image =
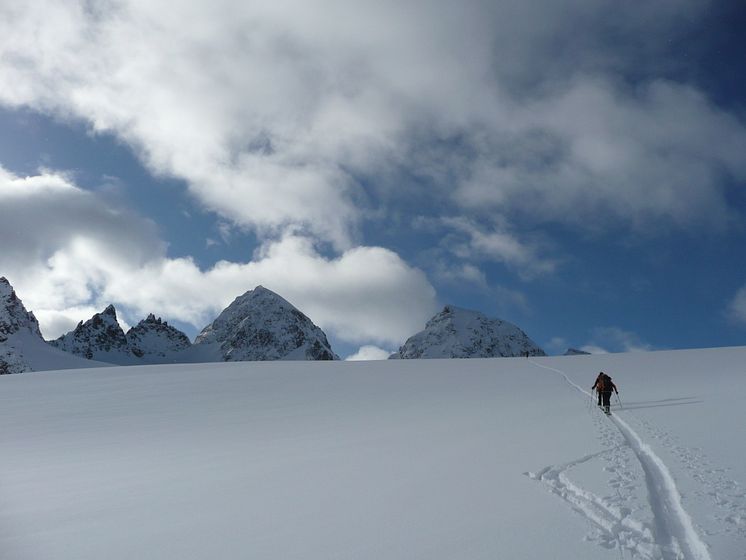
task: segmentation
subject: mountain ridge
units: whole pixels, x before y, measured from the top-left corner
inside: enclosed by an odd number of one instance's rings
[[[477,358],[531,356],[546,356],[545,352],[516,325],[496,318],[489,318],[480,312],[448,304],[427,322],[425,329],[411,336],[389,359],[450,358]]]

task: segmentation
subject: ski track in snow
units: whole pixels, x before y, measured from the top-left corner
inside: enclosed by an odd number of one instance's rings
[[[700,449],[686,447],[679,444],[676,437],[657,428],[646,421],[640,422],[654,439],[676,456],[690,476],[701,485],[701,489],[694,491],[694,495],[708,500],[712,508],[711,520],[713,526],[705,526],[703,530],[706,535],[735,535],[746,541],[746,492],[739,482],[727,476],[728,469],[720,468],[713,466]],[[746,551],[742,557],[746,558]]]
[[[603,536],[601,544],[607,548],[618,547],[620,551],[629,550],[633,556],[645,559],[682,560],[712,560],[707,547],[700,538],[689,515],[681,504],[681,495],[669,470],[663,461],[624,420],[615,414],[609,418],[623,438],[624,445],[632,450],[644,474],[648,502],[653,516],[652,525],[633,519],[631,508],[617,506],[593,493],[583,489],[570,481],[566,473],[570,469],[598,457],[604,456],[618,450],[618,446],[557,466],[549,466],[536,473],[525,473],[530,477],[543,482],[600,530]],[[592,398],[592,394],[573,382],[563,371],[530,361],[534,366],[559,373],[566,382],[588,398]],[[615,466],[607,470],[616,471]]]

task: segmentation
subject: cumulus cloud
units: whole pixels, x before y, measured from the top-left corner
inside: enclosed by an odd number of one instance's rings
[[[577,0],[426,2],[192,0],[174,5],[169,0],[71,2],[12,0],[0,6],[0,102],[87,121],[95,131],[109,131],[130,145],[153,172],[183,178],[202,204],[234,223],[254,228],[264,236],[276,236],[292,224],[342,250],[355,246],[363,218],[388,214],[370,210],[401,202],[403,179],[415,179],[431,204],[500,216],[512,222],[534,224],[552,220],[581,228],[619,226],[632,228],[710,226],[732,220],[721,182],[722,177],[746,178],[746,132],[742,121],[714,106],[703,93],[687,85],[661,79],[666,70],[665,41],[706,9],[705,0],[661,0],[628,6],[612,0]],[[485,251],[520,264],[523,249],[499,232],[477,240]],[[635,72],[635,87],[616,77]]]
[[[318,325],[346,341],[397,344],[416,329],[436,308],[434,290],[422,272],[408,265],[392,251],[378,247],[353,246],[335,257],[322,255],[311,238],[291,231],[262,245],[252,261],[241,263],[221,261],[208,270],[202,270],[189,258],[169,258],[153,224],[134,213],[111,209],[101,198],[80,189],[62,174],[49,172],[22,179],[0,168],[0,239],[13,241],[0,254],[0,268],[18,290],[26,305],[38,315],[45,335],[52,338],[111,302],[124,307],[126,319],[137,320],[151,311],[172,320],[180,320],[201,328],[238,295],[261,284],[279,293],[311,317]]]
[[[393,352],[371,345],[364,345],[355,353],[346,358],[347,361],[358,361],[381,360],[387,359]]]
[[[462,285],[465,283],[470,284],[478,289],[485,290],[489,289],[485,273],[475,266],[470,264],[453,264],[444,260],[440,260],[435,262],[433,266],[435,275],[439,281],[454,285]]]
[[[655,349],[652,345],[642,340],[636,333],[618,327],[610,326],[608,327],[596,327],[592,332],[591,341],[587,344],[582,346],[581,350],[594,354],[601,354],[611,352],[642,352],[651,351]]]
[[[522,275],[529,276],[553,272],[557,265],[556,260],[541,255],[539,247],[534,243],[522,241],[515,235],[498,227],[486,228],[469,219],[462,217],[440,219],[440,222],[446,227],[460,235],[447,240],[446,244],[455,255],[464,259],[473,259],[490,260],[502,263],[511,268],[516,268]]]
[[[612,82],[598,78],[580,77],[552,97],[533,102],[520,109],[526,114],[517,118],[516,133],[511,139],[516,145],[507,148],[509,156],[497,157],[502,142],[499,137],[490,138],[492,144],[484,147],[471,171],[475,176],[459,185],[458,200],[469,208],[507,209],[533,219],[549,219],[584,227],[600,227],[610,219],[643,232],[658,221],[665,226],[703,225],[718,228],[728,225],[735,218],[728,206],[722,184],[726,176],[746,177],[746,163],[741,155],[746,149],[746,129],[740,120],[713,107],[702,93],[689,87],[664,81],[655,81],[634,91],[621,90]]]
[[[727,315],[729,319],[737,323],[746,324],[746,286],[739,289],[733,298],[729,303],[726,310]]]
[[[560,353],[566,351],[569,347],[567,341],[564,337],[553,337],[546,343],[545,347],[549,350],[554,353]]]

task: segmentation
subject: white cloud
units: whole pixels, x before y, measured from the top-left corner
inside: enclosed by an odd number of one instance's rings
[[[453,217],[440,219],[442,224],[465,237],[465,240],[460,236],[445,243],[455,255],[463,259],[490,260],[503,263],[509,267],[517,269],[523,276],[531,276],[553,272],[556,268],[557,264],[556,260],[540,255],[540,250],[536,245],[519,240],[515,235],[498,227],[486,228],[479,225],[473,221],[462,217]]]
[[[0,239],[8,241],[8,250],[0,251],[0,268],[14,285],[23,301],[39,318],[45,335],[52,338],[111,302],[122,307],[134,321],[152,312],[172,320],[177,319],[201,328],[236,296],[260,284],[279,293],[308,315],[314,322],[346,341],[397,344],[421,325],[436,309],[435,292],[423,273],[405,263],[394,252],[378,247],[353,247],[333,257],[321,255],[310,238],[291,232],[265,243],[250,263],[220,262],[208,270],[202,270],[189,258],[168,258],[152,224],[137,215],[109,208],[101,199],[80,189],[62,175],[49,172],[21,179],[0,168]]]
[[[739,289],[733,298],[729,303],[726,310],[728,316],[733,322],[746,324],[746,286]]]
[[[439,281],[455,285],[469,284],[481,290],[488,290],[488,285],[486,276],[483,271],[471,264],[454,264],[444,260],[440,260],[435,262],[433,266],[435,276]]]
[[[566,339],[562,337],[554,337],[546,344],[546,348],[555,353],[562,352],[568,349],[568,345]]]
[[[608,327],[598,327],[593,329],[591,339],[588,344],[582,346],[581,350],[589,352],[593,354],[601,354],[611,352],[642,352],[651,351],[655,349],[652,345],[644,341],[636,333],[617,327],[612,326]]]
[[[687,86],[655,79],[660,72],[649,62],[665,49],[665,42],[707,5],[702,0],[654,2],[626,7],[612,0],[537,1],[391,2],[278,0],[274,2],[235,0],[185,1],[175,10],[171,1],[72,2],[12,0],[0,7],[0,102],[87,121],[94,130],[110,132],[131,145],[153,172],[184,178],[201,203],[232,221],[275,237],[291,224],[342,249],[354,246],[360,222],[378,197],[393,205],[401,194],[401,171],[432,181],[424,189],[430,203],[526,220],[536,224],[548,219],[583,227],[606,227],[614,222],[644,230],[653,226],[715,225],[731,217],[720,182],[722,175],[746,178],[744,123],[713,106],[703,94]],[[500,231],[479,240],[484,251],[521,265],[525,250]],[[632,68],[642,77],[636,90],[613,78]],[[627,37],[623,50],[607,37]],[[610,12],[614,14],[614,34],[607,33]],[[363,189],[360,176],[377,178]]]
[[[662,81],[655,81],[633,92],[618,89],[612,81],[581,76],[551,97],[542,98],[517,109],[521,113],[514,118],[515,134],[508,138],[490,137],[470,171],[473,177],[460,184],[456,199],[467,208],[507,211],[534,222],[549,219],[582,227],[605,228],[611,225],[626,224],[640,231],[661,227],[698,225],[721,229],[733,221],[734,215],[728,206],[723,185],[723,176],[746,177],[746,162],[741,155],[746,151],[746,131],[743,122],[713,106],[702,93],[683,85]],[[509,153],[497,157],[501,149]]]
[[[394,352],[371,345],[365,345],[360,347],[356,353],[351,355],[346,358],[347,361],[357,361],[380,360],[386,360]]]

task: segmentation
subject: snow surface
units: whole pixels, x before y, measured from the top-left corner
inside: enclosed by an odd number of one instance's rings
[[[20,331],[8,337],[7,341],[0,344],[0,359],[3,359],[3,352],[5,348],[7,360],[16,362],[25,368],[12,373],[20,373],[24,371],[38,371],[98,368],[113,366],[113,364],[101,361],[89,360],[52,347],[39,336],[24,331]]]
[[[264,558],[303,559],[600,559],[744,559],[746,548],[746,447],[743,439],[746,348],[568,357],[455,360],[394,360],[375,362],[261,362],[144,366],[0,376],[0,557],[17,560]],[[598,411],[588,391],[600,369],[610,374],[619,388],[624,409],[615,404],[611,418]]]
[[[443,310],[430,319],[423,330],[410,337],[398,351],[389,357],[393,359],[440,358],[476,358],[524,356],[527,352],[531,356],[544,356],[545,352],[535,343],[516,325],[503,320],[489,318],[480,312],[461,308],[451,305],[446,305]]]

